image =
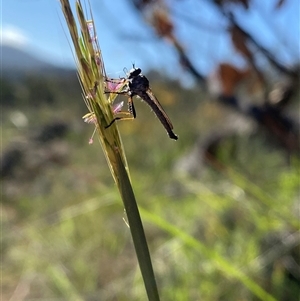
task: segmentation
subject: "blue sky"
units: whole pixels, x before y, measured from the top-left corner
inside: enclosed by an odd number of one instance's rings
[[[130,68],[132,62],[144,69],[157,69],[161,71],[166,71],[170,74],[179,74],[183,72],[178,63],[176,54],[169,44],[156,38],[155,34],[152,29],[147,26],[141,16],[134,11],[128,0],[90,0],[91,2],[98,33],[98,38],[102,49],[107,71],[113,76],[122,74],[124,67]],[[0,4],[1,16],[1,42],[19,47],[28,50],[43,59],[58,65],[69,66],[74,65],[70,48],[66,35],[67,30],[58,0],[2,0]],[[207,0],[198,1],[192,0],[166,0],[167,3],[172,3],[175,18],[179,25],[176,30],[176,35],[180,37],[183,42],[188,54],[197,62],[197,66],[202,72],[207,73],[212,71],[217,62],[232,61],[242,65],[242,58],[238,56],[228,42],[229,38],[225,30],[226,22]],[[278,0],[252,0],[253,11],[246,11],[242,8],[238,9],[237,17],[243,26],[252,33],[268,48],[278,54],[284,62],[290,63],[299,58],[299,38],[300,34],[299,17],[300,9],[298,0],[286,0],[281,10],[277,10],[273,7]],[[182,16],[200,24],[202,29],[197,28],[182,20]]]

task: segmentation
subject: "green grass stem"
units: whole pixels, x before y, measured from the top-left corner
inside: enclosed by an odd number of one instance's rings
[[[76,5],[77,17],[80,29],[80,35],[78,32],[76,22],[74,17],[68,0],[61,0],[62,8],[70,33],[74,47],[78,74],[83,93],[84,99],[90,112],[95,115],[95,124],[100,142],[108,163],[110,170],[121,195],[125,208],[131,233],[142,275],[149,300],[154,301],[159,300],[159,296],[147,243],[142,223],[130,180],[126,158],[123,148],[119,132],[115,123],[107,129],[106,127],[114,117],[111,107],[111,102],[115,96],[111,94],[108,100],[105,93],[105,85],[106,75],[100,47],[98,42],[91,10],[89,12],[91,18],[86,19],[80,0],[76,1]]]

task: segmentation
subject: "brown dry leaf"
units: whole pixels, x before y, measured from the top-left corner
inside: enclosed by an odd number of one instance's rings
[[[241,53],[248,61],[251,66],[255,71],[256,72],[258,77],[262,85],[264,82],[264,77],[257,66],[256,65],[255,61],[254,56],[251,51],[247,45],[247,37],[237,26],[233,25],[229,30],[231,34],[231,36],[232,42],[237,51]]]
[[[221,63],[218,68],[218,73],[220,81],[221,79],[222,89],[222,94],[225,96],[233,96],[236,88],[238,84],[250,74],[250,69],[242,70],[241,70],[230,64],[226,63]]]
[[[249,49],[246,43],[247,42],[247,38],[243,32],[236,26],[234,24],[229,30],[229,31],[231,35],[232,42],[237,51],[241,53],[244,56],[252,63],[254,63],[253,60],[253,55],[251,51]]]
[[[173,24],[169,18],[167,12],[161,9],[156,9],[153,11],[152,18],[152,23],[158,35],[160,36],[169,38],[172,37],[174,27]]]

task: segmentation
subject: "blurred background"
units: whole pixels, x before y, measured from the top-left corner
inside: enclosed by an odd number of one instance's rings
[[[299,300],[300,291],[299,180],[299,41],[300,37],[299,2],[292,0],[138,0],[102,1],[90,0],[108,76],[115,78],[124,77],[124,68],[130,69],[133,63],[149,78],[152,89],[171,119],[179,141],[171,140],[149,107],[136,99],[137,120],[118,123],[126,152],[136,198],[142,209],[142,217],[162,300],[284,300]],[[98,143],[88,144],[94,126],[83,123],[82,116],[87,113],[78,81],[68,33],[58,0],[12,0],[1,2],[1,224],[2,300],[145,300],[145,293],[121,201]],[[179,233],[183,233],[194,242],[184,240]],[[176,228],[178,232],[167,230],[169,224]]]

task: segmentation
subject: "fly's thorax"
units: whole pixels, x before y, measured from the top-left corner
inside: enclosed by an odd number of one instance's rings
[[[148,79],[144,76],[143,75],[139,75],[139,76],[133,78],[129,80],[129,88],[134,94],[138,94],[142,91],[145,91],[149,89],[149,83]]]

